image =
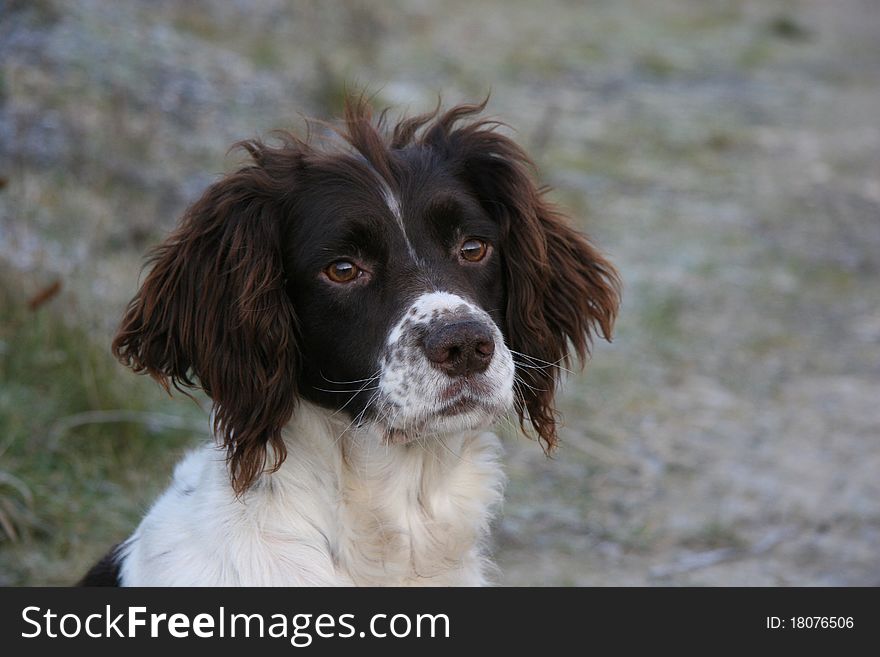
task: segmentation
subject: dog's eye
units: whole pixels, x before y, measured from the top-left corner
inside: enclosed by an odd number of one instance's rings
[[[357,265],[349,261],[340,260],[333,263],[326,268],[324,272],[331,281],[338,283],[346,283],[351,282],[358,278],[362,271]]]
[[[462,259],[471,262],[478,262],[484,259],[488,252],[488,244],[482,240],[476,239],[467,239],[462,245],[460,249],[460,255]]]

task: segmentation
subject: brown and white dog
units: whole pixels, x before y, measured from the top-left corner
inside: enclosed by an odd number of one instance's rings
[[[528,155],[498,130],[499,123],[475,118],[485,105],[465,105],[404,120],[391,129],[373,119],[366,101],[352,101],[334,141],[317,145],[284,133],[278,146],[245,141],[250,163],[211,186],[152,255],[152,269],[126,312],[112,349],[123,363],[177,389],[201,387],[213,402],[213,442],[193,451],[177,466],[172,483],[132,534],[87,574],[82,584],[141,585],[482,585],[492,571],[486,548],[489,525],[502,493],[499,439],[488,428],[513,408],[522,426],[530,424],[548,451],[555,446],[554,395],[560,368],[573,355],[583,362],[595,334],[609,339],[619,300],[619,280],[613,267],[545,198],[533,179]]]

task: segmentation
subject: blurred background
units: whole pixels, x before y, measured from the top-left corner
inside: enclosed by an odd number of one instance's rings
[[[488,113],[513,125],[514,136],[534,157],[555,198],[604,249],[621,270],[626,292],[614,345],[598,344],[586,373],[568,378],[560,406],[564,419],[561,449],[549,460],[534,442],[507,431],[509,491],[494,537],[504,585],[880,585],[880,3],[870,0],[628,0],[301,2],[82,0],[0,0],[0,585],[68,584],[135,526],[185,449],[206,436],[205,405],[163,395],[155,383],[124,370],[108,354],[112,332],[138,281],[147,248],[158,242],[209,183],[240,161],[228,145],[278,128],[302,130],[304,116],[338,116],[345,89],[367,88],[395,114],[431,110],[441,94],[445,105],[491,96]]]

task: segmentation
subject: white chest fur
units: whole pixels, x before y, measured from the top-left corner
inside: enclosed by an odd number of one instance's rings
[[[266,475],[240,499],[231,490],[223,452],[209,444],[193,452],[178,465],[170,488],[160,497],[122,550],[121,580],[124,585],[255,586],[280,585],[482,585],[492,567],[485,553],[489,522],[502,494],[503,476],[499,462],[500,444],[494,433],[478,432],[432,438],[405,445],[382,445],[378,436],[367,432],[344,432],[346,424],[323,409],[302,403],[284,434],[289,456],[275,474]]]

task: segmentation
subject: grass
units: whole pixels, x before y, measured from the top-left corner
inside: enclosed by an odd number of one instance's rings
[[[82,412],[116,410],[156,413],[160,411],[179,417],[190,427],[205,414],[193,403],[168,400],[155,383],[126,371],[111,358],[107,345],[97,341],[86,330],[66,325],[59,307],[71,302],[62,295],[34,310],[29,309],[9,275],[0,277],[0,307],[10,310],[0,317],[0,561],[0,585],[65,585],[76,581],[93,560],[132,531],[147,504],[167,480],[172,464],[194,439],[192,431],[165,429],[147,422],[83,423],[61,432],[63,419]]]

